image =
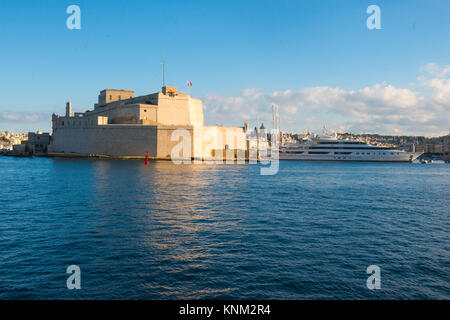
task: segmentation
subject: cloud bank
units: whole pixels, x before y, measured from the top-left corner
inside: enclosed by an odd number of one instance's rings
[[[214,94],[207,94],[203,97],[205,108],[205,119],[214,119],[217,123],[234,124],[246,121],[255,123],[258,116],[260,121],[270,122],[271,116],[271,104],[275,102],[279,106],[282,130],[294,132],[301,132],[307,128],[316,130],[324,124],[333,129],[340,131],[363,132],[398,135],[421,135],[434,136],[448,134],[450,129],[450,66],[440,67],[432,62],[421,68],[425,74],[418,78],[419,92],[426,92],[421,94],[407,88],[399,88],[387,83],[382,83],[356,90],[346,90],[324,86],[264,93],[257,89],[248,89],[242,90],[239,96],[222,96]]]
[[[0,112],[0,122],[4,122],[8,123],[17,122],[24,123],[22,122],[29,123],[33,123],[45,121],[50,119],[50,116],[48,114],[38,113],[15,112],[14,112]]]

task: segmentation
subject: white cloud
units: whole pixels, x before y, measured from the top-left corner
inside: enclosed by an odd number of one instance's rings
[[[35,113],[13,112],[0,112],[0,122],[25,122],[29,123],[38,122],[44,120],[49,120],[49,116],[46,114]]]
[[[297,107],[293,106],[287,106],[283,108],[283,110],[286,114],[293,115],[297,113]]]
[[[255,121],[258,115],[260,121],[270,122],[271,116],[271,103],[279,104],[282,130],[295,131],[301,131],[307,128],[315,130],[323,124],[338,130],[349,130],[355,132],[370,132],[384,134],[426,135],[438,135],[447,134],[450,130],[450,80],[442,79],[432,79],[425,84],[431,91],[431,95],[420,95],[409,89],[396,87],[385,83],[378,84],[358,90],[346,90],[324,86],[264,93],[257,89],[244,89],[239,96],[235,97],[211,94],[204,96],[204,103],[206,110],[205,120],[211,119],[231,125],[239,125],[244,121]]]
[[[434,63],[426,63],[422,68],[422,70],[435,77],[442,78],[449,76],[450,76],[450,65],[445,66],[441,67]]]
[[[432,97],[434,101],[438,104],[445,106],[448,106],[450,103],[450,79],[441,79],[435,78],[431,80],[430,80],[428,84],[432,91]]]

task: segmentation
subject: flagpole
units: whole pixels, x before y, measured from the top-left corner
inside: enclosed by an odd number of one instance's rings
[[[186,81],[187,91],[189,96],[191,96],[191,91],[192,83],[190,81]]]
[[[163,60],[163,86],[165,86],[165,63]]]

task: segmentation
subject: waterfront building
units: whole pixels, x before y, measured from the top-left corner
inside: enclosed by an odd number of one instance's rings
[[[34,155],[42,155],[47,154],[48,149],[48,145],[49,145],[51,141],[51,137],[49,133],[42,133],[39,129],[36,133],[32,132],[28,132],[28,139],[26,143],[26,151]]]
[[[260,159],[261,156],[266,157],[269,151],[270,147],[267,134],[267,130],[263,123],[258,130],[256,126],[253,131],[249,131],[247,122],[244,126],[245,127],[245,131],[247,143],[248,157],[253,160]]]
[[[443,138],[443,160],[447,162],[450,162],[450,134]]]
[[[76,112],[72,115],[72,107],[69,101],[66,106],[66,112],[64,116],[52,114],[52,142],[49,148],[49,155],[68,156],[100,156],[130,158],[143,157],[148,152],[149,157],[157,159],[171,159],[174,148],[182,143],[184,147],[190,150],[190,158],[210,160],[231,150],[235,156],[239,151],[245,152],[246,146],[244,127],[204,126],[203,106],[201,100],[195,99],[184,93],[178,92],[176,87],[163,86],[161,92],[135,97],[132,90],[124,90],[106,89],[101,91],[94,109],[82,113]],[[185,158],[186,153],[176,153],[174,157]]]
[[[39,130],[36,132],[29,132],[27,140],[24,138],[19,141],[20,143],[13,144],[10,150],[13,150],[13,154],[22,156],[37,155],[47,155],[48,147],[51,141],[51,137],[49,133],[43,133]],[[20,136],[24,136],[21,133]],[[17,139],[14,141],[17,142]]]
[[[12,149],[15,155],[19,155],[22,156],[26,155],[26,141],[24,141],[20,144],[14,144],[12,147]]]

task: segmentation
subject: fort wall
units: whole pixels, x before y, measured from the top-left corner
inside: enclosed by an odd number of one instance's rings
[[[49,154],[58,155],[127,157],[144,157],[147,151],[149,157],[161,159],[172,159],[189,155],[189,158],[209,160],[222,153],[216,150],[246,150],[245,134],[242,128],[238,127],[204,126],[202,101],[183,93],[178,93],[176,87],[163,87],[163,92],[137,97],[133,97],[126,100],[113,101],[120,93],[120,98],[126,94],[132,95],[133,91],[107,89],[101,92],[98,103],[92,111],[77,113],[73,116],[66,112],[66,116],[52,115],[53,129],[53,140],[49,148]],[[102,105],[105,101],[109,103]]]

